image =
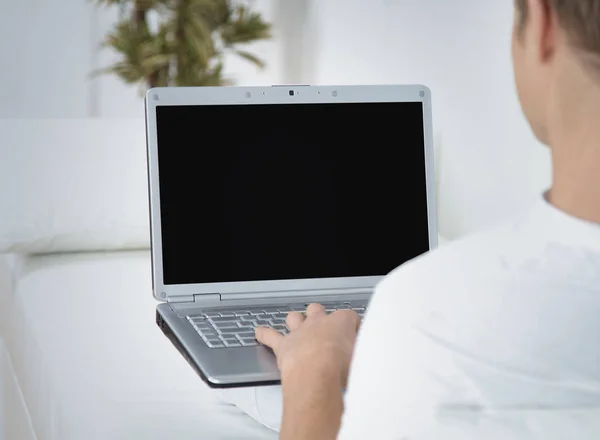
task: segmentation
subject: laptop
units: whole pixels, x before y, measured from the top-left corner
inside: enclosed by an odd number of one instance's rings
[[[437,246],[430,90],[423,86],[373,86],[320,86],[153,88],[146,95],[146,112],[153,279],[154,296],[160,302],[155,313],[158,326],[209,386],[219,388],[277,384],[281,380],[273,352],[253,339],[256,326],[269,326],[287,335],[285,319],[289,311],[304,311],[308,303],[319,302],[329,312],[349,308],[364,316],[375,285],[393,269]]]

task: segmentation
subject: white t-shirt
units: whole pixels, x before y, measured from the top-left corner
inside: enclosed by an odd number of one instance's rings
[[[600,439],[600,225],[574,218],[560,211],[542,199],[532,209],[499,227],[444,246],[402,266],[386,277],[377,288],[360,332],[350,375],[340,440],[374,439],[439,440]]]

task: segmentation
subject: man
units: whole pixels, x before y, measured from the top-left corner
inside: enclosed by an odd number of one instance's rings
[[[395,270],[378,285],[354,350],[359,321],[352,311],[326,315],[321,305],[310,305],[306,318],[294,312],[287,317],[291,333],[284,337],[269,329],[257,329],[257,338],[275,351],[282,376],[283,408],[281,439],[474,439],[600,439],[600,0],[517,0],[513,53],[516,81],[523,110],[536,136],[551,148],[553,159],[553,186],[531,209],[505,225],[436,250]]]

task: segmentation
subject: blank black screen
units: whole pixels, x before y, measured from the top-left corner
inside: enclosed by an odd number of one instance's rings
[[[164,283],[173,284],[296,279],[384,275],[399,265],[429,250],[424,154],[423,109],[421,103],[346,103],[337,104],[166,106],[157,107],[157,124]]]

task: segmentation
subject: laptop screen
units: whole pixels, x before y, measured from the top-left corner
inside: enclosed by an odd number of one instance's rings
[[[369,103],[195,106],[157,106],[158,157],[162,232],[164,284],[177,284],[377,276],[383,276],[399,265],[429,250],[422,103]]]

